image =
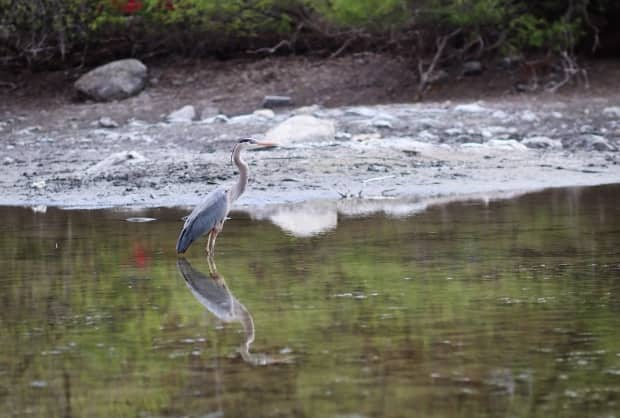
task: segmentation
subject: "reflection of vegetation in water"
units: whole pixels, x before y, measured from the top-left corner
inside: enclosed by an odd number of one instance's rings
[[[403,411],[414,411],[423,416],[567,416],[612,413],[620,395],[617,378],[620,338],[618,264],[618,188],[599,188],[577,192],[555,191],[487,205],[475,202],[437,207],[410,219],[340,219],[338,228],[326,235],[304,240],[288,237],[268,223],[253,223],[238,214],[227,226],[227,234],[221,237],[218,265],[224,266],[228,282],[260,328],[252,348],[258,352],[292,351],[296,363],[255,369],[245,364],[236,352],[245,331],[237,324],[220,324],[197,305],[178,274],[173,246],[179,224],[177,211],[147,211],[160,221],[147,224],[127,224],[123,213],[49,211],[44,215],[16,209],[1,209],[5,226],[0,241],[0,267],[6,272],[0,279],[0,401],[4,415],[60,416],[70,409],[76,416],[202,415],[219,410],[230,416],[261,415],[326,416],[357,413],[368,416],[403,416]]]

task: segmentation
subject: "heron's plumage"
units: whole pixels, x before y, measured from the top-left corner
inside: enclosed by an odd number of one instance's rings
[[[219,224],[223,223],[228,213],[229,204],[227,190],[224,188],[218,188],[208,194],[204,202],[198,205],[186,219],[182,230],[179,236],[176,247],[177,253],[184,253],[196,239],[212,230]]]
[[[239,170],[239,177],[237,182],[230,190],[219,188],[210,193],[202,204],[198,205],[187,218],[176,245],[177,253],[184,253],[194,241],[204,234],[210,233],[205,249],[208,256],[213,256],[216,238],[221,230],[231,205],[241,196],[245,190],[248,183],[249,173],[249,169],[247,164],[241,157],[241,151],[251,144],[261,146],[273,146],[273,144],[256,141],[250,138],[243,138],[238,141],[234,147],[231,156],[233,162]]]

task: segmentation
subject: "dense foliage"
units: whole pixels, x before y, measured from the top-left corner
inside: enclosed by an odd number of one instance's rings
[[[119,56],[147,56],[172,53],[194,56],[214,54],[225,55],[253,52],[264,53],[301,53],[309,51],[326,55],[374,47],[402,51],[419,55],[435,47],[435,39],[458,30],[460,35],[452,39],[453,47],[468,53],[468,47],[480,54],[488,52],[510,54],[532,51],[543,52],[573,51],[576,46],[591,48],[598,46],[600,32],[609,29],[611,20],[606,15],[618,14],[620,7],[612,0],[295,0],[237,0],[231,1],[209,0],[40,0],[36,1],[0,0],[0,60],[5,65],[73,65],[85,60],[94,61]]]

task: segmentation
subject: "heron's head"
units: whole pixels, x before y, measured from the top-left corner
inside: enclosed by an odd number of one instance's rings
[[[274,147],[277,145],[274,143],[263,141],[258,141],[251,138],[243,138],[239,139],[235,145],[231,154],[231,164],[235,154],[246,148],[250,146],[254,148],[258,148],[262,147],[265,148],[270,147]]]

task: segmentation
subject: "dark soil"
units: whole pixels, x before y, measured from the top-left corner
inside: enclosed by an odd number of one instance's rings
[[[225,114],[232,115],[250,112],[260,107],[264,96],[273,94],[292,96],[295,106],[318,104],[327,107],[414,102],[416,98],[417,78],[414,65],[410,60],[387,54],[360,53],[331,59],[322,59],[302,56],[274,57],[254,60],[242,59],[223,61],[213,60],[176,60],[171,58],[146,63],[150,67],[149,106],[135,106],[131,101],[121,102],[109,116],[122,123],[131,118],[136,118],[150,122],[160,120],[161,116],[186,104],[192,104],[199,110],[205,107],[215,107]],[[606,96],[620,92],[620,60],[588,61],[584,65],[591,85],[587,89],[583,83],[567,85],[555,95],[540,91],[521,93],[515,92],[515,83],[529,83],[530,74],[517,67],[511,70],[499,69],[497,63],[486,63],[484,74],[477,76],[460,76],[460,67],[447,69],[448,77],[432,86],[424,97],[424,101],[518,100],[527,95],[539,99],[570,100],[583,94],[594,96]],[[14,73],[0,72],[0,94],[5,97],[0,102],[0,113],[17,109],[29,113],[70,105],[77,100],[71,84],[88,69],[42,73]],[[47,125],[44,114],[39,125]],[[71,119],[70,108],[66,118]]]

